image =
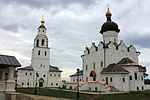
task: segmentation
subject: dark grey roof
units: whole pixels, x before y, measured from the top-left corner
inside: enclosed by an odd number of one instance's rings
[[[118,64],[130,64],[135,62],[128,58],[124,58],[117,63]]]
[[[34,69],[30,66],[26,66],[26,67],[17,68],[17,70],[32,70]]]
[[[120,66],[116,64],[111,64],[106,68],[105,68],[100,72],[103,74],[128,74],[129,72],[128,71],[124,69]]]
[[[16,67],[20,67],[21,65],[18,61],[14,56],[2,55],[0,55],[0,66],[9,66]]]
[[[74,76],[78,76],[78,75],[77,71],[75,74],[68,76],[70,77]],[[83,75],[83,70],[80,70],[79,73],[79,75]]]
[[[60,68],[50,65],[49,66],[49,71],[52,72],[63,72],[60,70],[58,69]]]
[[[39,28],[45,28],[45,29],[47,28],[43,25],[40,25]]]

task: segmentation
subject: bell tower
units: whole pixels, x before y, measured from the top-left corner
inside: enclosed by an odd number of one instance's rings
[[[50,62],[49,60],[50,52],[50,48],[48,46],[48,37],[46,36],[46,32],[47,30],[44,24],[45,24],[44,18],[42,18],[41,23],[41,24],[38,28],[38,32],[34,40],[34,43],[32,51],[31,65],[35,71],[48,71],[49,69]]]

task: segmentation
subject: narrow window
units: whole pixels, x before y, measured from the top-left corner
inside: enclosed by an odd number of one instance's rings
[[[91,90],[91,87],[89,87],[89,90]]]
[[[123,78],[123,82],[125,82],[125,78]]]
[[[141,80],[143,81],[143,76],[141,76]]]
[[[43,31],[44,33],[44,30]]]
[[[75,79],[72,80],[75,81]]]
[[[58,83],[56,83],[56,86],[58,86]]]
[[[75,80],[78,82],[78,79]]]
[[[86,77],[86,83],[88,81],[88,77]]]
[[[52,76],[52,74],[49,75]]]
[[[95,69],[95,63],[93,63],[93,69]]]
[[[30,77],[32,74],[33,73],[30,73]]]
[[[113,81],[111,76],[110,81],[111,83]]]
[[[38,52],[38,55],[40,55],[40,49]]]
[[[137,73],[134,73],[135,79],[136,81],[137,79]]]
[[[57,75],[60,77],[60,74]]]
[[[51,83],[51,86],[53,86],[53,83]]]
[[[97,92],[97,87],[95,87],[95,91]]]
[[[45,57],[47,53],[45,50]]]
[[[132,80],[132,76],[128,77],[131,79],[129,80]]]
[[[86,65],[86,71],[88,69],[88,65]]]
[[[103,62],[101,60],[101,67],[103,67]]]
[[[27,75],[27,73],[24,74]]]
[[[139,90],[139,87],[137,85],[137,90]]]
[[[44,46],[44,42],[45,42],[43,38],[42,41],[41,45]]]
[[[108,77],[106,77],[106,83],[108,86]]]
[[[45,75],[42,76],[45,77]]]
[[[56,74],[53,75],[56,76]]]
[[[24,85],[23,81],[22,84],[23,85]]]
[[[40,46],[39,45],[39,39],[37,39],[36,43],[36,47]]]

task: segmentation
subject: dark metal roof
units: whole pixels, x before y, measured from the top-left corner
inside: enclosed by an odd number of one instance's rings
[[[117,63],[118,64],[128,64],[135,63],[135,62],[128,58],[124,58]]]
[[[58,67],[55,67],[51,65],[49,65],[49,71],[52,72],[63,72],[60,70],[59,69]]]
[[[124,69],[120,66],[116,64],[110,64],[108,67],[103,69],[101,73],[104,74],[128,74],[129,72],[128,71]]]
[[[68,76],[70,77],[74,76],[78,76],[78,75],[77,71],[75,74]],[[83,70],[80,70],[79,73],[79,75],[83,75]]]
[[[21,65],[18,61],[14,56],[2,55],[0,55],[0,66],[9,66],[16,67],[20,67]]]
[[[23,67],[16,69],[19,70],[32,70],[34,69],[30,66],[25,66],[27,67]]]
[[[43,24],[39,26],[39,28],[43,28],[46,29],[46,28]]]

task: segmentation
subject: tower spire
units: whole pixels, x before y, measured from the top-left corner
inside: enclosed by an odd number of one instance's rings
[[[41,22],[42,26],[45,22],[44,17],[44,15],[42,15]]]
[[[107,19],[107,21],[111,21],[111,17],[112,13],[111,15],[109,8],[109,4],[107,2],[107,11],[105,15],[106,15]]]

